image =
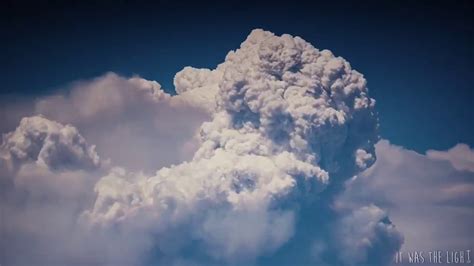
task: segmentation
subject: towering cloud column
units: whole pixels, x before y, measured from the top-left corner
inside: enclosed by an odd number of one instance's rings
[[[340,191],[340,184],[371,165],[375,160],[374,145],[377,140],[377,119],[374,107],[375,101],[369,97],[365,80],[362,75],[351,68],[348,62],[326,50],[320,51],[300,38],[288,35],[278,36],[262,30],[254,30],[238,50],[229,52],[225,61],[214,70],[207,70],[187,68],[176,75],[175,82],[179,95],[174,98],[185,98],[193,93],[215,101],[201,107],[212,107],[210,121],[202,123],[199,130],[199,147],[191,161],[161,169],[152,177],[137,177],[132,174],[112,174],[99,181],[96,187],[98,198],[93,209],[84,214],[92,224],[103,226],[117,225],[126,227],[140,225],[136,230],[155,233],[153,242],[165,257],[183,256],[200,257],[203,253],[205,258],[215,262],[258,262],[261,256],[278,256],[279,251],[288,256],[313,258],[321,262],[350,264],[371,263],[378,265],[388,263],[400,244],[401,238],[381,210],[374,206],[366,207],[360,210],[338,210],[331,206],[331,198]],[[291,241],[301,244],[300,251],[284,251]],[[121,184],[120,193],[110,192],[111,183]],[[185,254],[191,245],[196,255]],[[322,244],[325,248],[315,251],[313,246]],[[171,238],[174,244],[170,252],[167,248]],[[380,250],[386,254],[374,254],[373,250]],[[303,238],[298,230],[305,230]]]
[[[329,265],[387,265],[403,240],[383,211],[374,205],[355,209],[334,205],[334,197],[343,192],[343,183],[375,163],[374,144],[378,141],[375,101],[369,97],[365,78],[340,57],[336,57],[328,50],[318,50],[301,38],[288,35],[277,36],[264,30],[254,30],[236,51],[229,52],[224,62],[212,70],[187,67],[175,76],[176,96],[167,95],[145,102],[150,82],[142,79],[125,80],[112,75],[103,77],[100,84],[121,84],[113,98],[120,99],[111,115],[122,113],[116,110],[122,105],[135,112],[146,105],[146,117],[153,117],[167,110],[180,110],[180,123],[191,123],[197,109],[203,114],[197,127],[185,127],[194,137],[187,142],[194,155],[186,161],[159,169],[152,175],[116,164],[113,160],[103,168],[108,172],[96,182],[94,190],[96,195],[77,217],[77,226],[100,239],[100,243],[114,242],[107,251],[107,264],[123,261],[125,255],[112,249],[126,249],[128,258],[134,263],[160,262],[166,264],[221,264],[298,265],[308,264]],[[86,149],[68,148],[63,151],[75,154],[74,165],[95,166],[96,160],[85,160],[93,151]],[[85,101],[94,101],[86,94],[103,95],[111,87],[89,86],[85,92],[79,93]],[[48,102],[55,103],[59,99],[52,97],[41,102],[41,110],[48,114]],[[153,83],[151,96],[162,95],[158,85]],[[91,118],[71,116],[84,126]],[[94,123],[94,136],[101,135],[100,123]],[[61,108],[68,108],[64,103],[78,100],[61,97]],[[168,151],[155,147],[145,147],[163,155]],[[115,137],[120,140],[119,146],[137,142]],[[127,102],[128,97],[118,97],[125,92],[129,95],[140,95]],[[61,143],[61,137],[50,140]],[[165,122],[157,127],[168,127]],[[144,149],[143,154],[154,154]],[[140,120],[139,127],[147,124]],[[96,142],[99,152],[102,145]]]

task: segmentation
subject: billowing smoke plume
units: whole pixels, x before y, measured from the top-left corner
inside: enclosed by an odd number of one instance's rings
[[[374,144],[378,141],[375,101],[368,96],[366,80],[341,57],[336,57],[328,50],[318,50],[301,38],[288,35],[277,36],[262,30],[254,30],[236,51],[231,51],[215,70],[187,68],[175,75],[176,97],[161,91],[159,84],[139,78],[126,79],[110,74],[85,84],[79,84],[69,94],[52,96],[37,101],[35,113],[43,115],[23,119],[15,132],[5,135],[2,147],[2,168],[11,169],[3,179],[11,181],[5,205],[9,206],[6,219],[12,228],[8,238],[29,239],[61,238],[40,235],[14,224],[13,217],[18,220],[22,212],[35,211],[36,206],[17,204],[17,194],[28,194],[17,181],[26,168],[32,180],[37,170],[62,185],[52,188],[59,191],[78,182],[62,177],[75,175],[84,180],[72,210],[61,226],[66,234],[69,227],[71,238],[62,236],[66,247],[53,256],[62,263],[78,261],[101,264],[172,264],[183,265],[210,264],[306,265],[387,265],[403,240],[384,212],[373,204],[355,209],[333,205],[334,197],[343,192],[343,183],[375,163]],[[97,145],[101,160],[92,146],[87,144],[76,128],[51,121],[46,118],[76,125],[88,141]],[[15,261],[14,251],[7,242],[2,242],[9,254],[6,259]],[[146,164],[131,158],[145,154]],[[165,162],[159,160],[168,154],[173,158]],[[30,190],[42,190],[41,185]],[[156,173],[150,172],[154,164]]]

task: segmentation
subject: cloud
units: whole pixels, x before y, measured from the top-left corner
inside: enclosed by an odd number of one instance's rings
[[[447,151],[443,151],[427,150],[427,156],[432,159],[445,160],[449,161],[456,170],[463,171],[467,171],[474,172],[474,152],[468,145],[464,144],[458,144],[452,148]]]
[[[124,78],[113,73],[109,73],[92,80],[77,82],[66,92],[41,98],[35,102],[35,113],[63,123],[69,123],[75,125],[87,139],[96,145],[98,151],[103,157],[112,159],[115,163],[135,171],[145,171],[152,172],[161,167],[187,159],[191,158],[195,148],[192,138],[200,124],[209,118],[206,108],[208,104],[201,102],[204,109],[193,103],[202,98],[199,92],[187,96],[191,91],[186,94],[173,97],[162,90],[160,85],[154,81],[149,81],[138,77]]]
[[[98,178],[107,170],[108,161],[102,161],[96,152],[94,146],[86,142],[74,126],[57,123],[40,116],[24,117],[16,130],[3,136],[3,142],[0,149],[0,193],[1,197],[0,208],[2,217],[0,245],[2,249],[1,262],[10,265],[45,264],[62,262],[63,258],[83,255],[85,242],[77,240],[85,233],[75,226],[77,217],[91,202],[94,196],[93,187]],[[80,249],[76,245],[81,245]]]
[[[72,198],[90,190],[95,180],[91,180],[90,173],[99,173],[107,168],[108,161],[102,162],[95,150],[95,146],[88,144],[75,127],[54,122],[40,116],[24,117],[16,130],[3,136],[3,142],[0,149],[0,162],[2,191],[6,193],[11,189],[25,193],[32,197],[65,198]]]
[[[211,113],[215,110],[216,104],[215,98],[218,91],[219,81],[222,77],[223,71],[219,71],[219,67],[215,70],[193,68],[188,66],[176,74],[174,78],[174,83],[175,89],[178,95],[172,99],[177,102],[181,102],[183,101],[190,105],[205,109]]]
[[[83,261],[96,264],[201,264],[205,265],[240,264],[281,265],[285,262],[301,265],[315,263],[334,265],[387,265],[402,243],[402,238],[383,210],[372,204],[356,206],[336,206],[333,201],[342,191],[344,183],[372,165],[376,159],[374,145],[378,141],[375,101],[369,97],[365,79],[341,57],[335,57],[329,50],[319,50],[300,38],[285,34],[281,36],[262,30],[254,30],[237,50],[229,52],[224,62],[212,70],[187,67],[175,75],[174,82],[178,95],[165,94],[158,83],[137,77],[126,78],[110,73],[90,81],[75,83],[68,91],[39,99],[35,102],[34,113],[44,117],[25,118],[14,132],[6,135],[1,149],[12,158],[30,158],[20,160],[20,169],[32,163],[35,167],[26,172],[33,178],[43,174],[36,166],[46,165],[44,175],[58,182],[57,191],[71,183],[62,184],[59,180],[66,176],[80,175],[88,180],[77,195],[81,200],[63,201],[61,197],[55,199],[55,204],[26,200],[26,207],[20,207],[7,201],[8,225],[20,220],[28,227],[28,222],[17,212],[41,213],[43,223],[47,225],[48,217],[65,216],[55,227],[62,229],[61,233],[72,232],[67,240],[48,226],[44,234],[35,234],[22,227],[13,229],[7,239],[15,239],[15,245],[3,244],[14,259],[18,247],[34,238],[38,243],[55,242],[40,249],[61,264]],[[52,262],[28,252],[20,262]],[[11,194],[19,195],[20,185],[14,182],[10,187]],[[11,172],[9,179],[18,179],[18,172]]]
[[[388,219],[388,214],[380,208],[373,205],[369,205],[356,209],[351,214],[344,217],[338,224],[338,229],[336,234],[341,244],[341,256],[345,265],[359,265],[362,261],[372,265],[382,265],[390,262],[392,258],[393,250],[397,250],[403,241],[403,238],[392,223]]]
[[[3,157],[15,168],[22,163],[32,161],[38,165],[52,169],[68,168],[75,169],[92,169],[100,166],[99,157],[95,150],[95,146],[88,146],[84,138],[80,135],[75,127],[68,125],[63,125],[59,123],[48,120],[40,116],[23,118],[16,130],[4,136],[2,147]]]
[[[474,217],[472,210],[474,202],[474,173],[468,170],[474,166],[474,162],[469,162],[469,154],[471,150],[466,144],[459,144],[447,151],[428,151],[426,155],[422,154],[391,144],[385,140],[381,140],[376,146],[377,160],[373,166],[357,178],[348,182],[346,193],[342,194],[339,204],[348,204],[353,205],[374,203],[388,210],[391,219],[399,230],[404,233],[405,242],[402,248],[403,252],[422,251],[427,252],[435,250],[455,250],[472,249],[474,236],[472,229],[472,224]],[[467,156],[460,158],[460,153]]]
[[[335,186],[370,165],[374,144],[377,139],[374,101],[367,96],[366,82],[360,74],[352,70],[347,62],[340,58],[336,58],[328,51],[319,51],[300,38],[287,35],[281,37],[256,29],[249,36],[240,49],[229,53],[225,62],[212,71],[186,69],[177,76],[189,73],[193,82],[180,78],[179,91],[186,91],[190,84],[202,84],[202,80],[218,82],[217,104],[211,120],[200,126],[200,146],[191,161],[159,170],[154,176],[139,178],[125,174],[114,178],[107,177],[106,184],[99,181],[97,186],[98,200],[92,210],[85,212],[85,218],[98,226],[126,226],[130,223],[142,225],[136,230],[154,231],[159,239],[170,239],[170,233],[178,243],[178,249],[185,250],[190,243],[203,247],[202,254],[212,260],[229,263],[233,261],[254,262],[261,256],[275,252],[289,241],[297,228],[294,221],[299,215],[298,204],[315,200],[328,185]],[[110,189],[121,184],[127,195],[114,193]],[[370,227],[359,233],[379,235],[375,227]],[[185,230],[194,229],[186,234],[177,234],[171,228]],[[368,258],[350,258],[362,264]],[[397,249],[398,241],[387,253]],[[221,77],[219,81],[205,75]],[[373,222],[377,223],[381,216],[375,216]],[[184,240],[176,240],[176,236],[181,236]],[[358,247],[363,250],[372,245]],[[145,219],[152,224],[142,223]],[[214,71],[223,72],[219,76]]]

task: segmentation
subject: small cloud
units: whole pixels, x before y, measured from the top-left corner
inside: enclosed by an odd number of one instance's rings
[[[463,144],[461,143],[446,151],[428,150],[426,154],[430,158],[438,160],[445,160],[450,162],[455,169],[462,171],[467,171],[474,172],[474,150],[470,148],[467,144]]]
[[[354,206],[374,203],[385,208],[390,213],[390,218],[399,230],[404,233],[405,241],[402,250],[406,251],[421,250],[425,251],[440,250],[449,250],[471,248],[473,244],[474,235],[471,229],[474,218],[472,210],[474,202],[474,173],[470,170],[470,158],[472,151],[464,144],[459,144],[446,151],[428,151],[426,155],[420,154],[402,147],[390,144],[387,140],[381,140],[376,146],[376,154],[377,160],[373,166],[361,174],[358,178],[347,183],[345,192],[339,197],[339,204]]]

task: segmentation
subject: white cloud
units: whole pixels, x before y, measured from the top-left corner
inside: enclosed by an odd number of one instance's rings
[[[4,136],[2,146],[2,157],[10,162],[7,163],[16,168],[18,164],[26,162],[34,162],[39,165],[47,168],[54,169],[67,168],[88,170],[100,167],[100,162],[99,157],[95,150],[95,146],[88,146],[84,138],[80,135],[75,127],[68,125],[64,125],[44,118],[40,116],[23,118],[16,130]]]
[[[458,144],[447,151],[443,151],[429,150],[427,151],[427,155],[429,158],[441,160],[446,160],[450,162],[454,168],[461,171],[465,170],[466,171],[474,172],[474,151],[468,145],[464,144]]]
[[[375,265],[382,265],[392,260],[392,254],[389,250],[397,250],[403,241],[402,237],[393,224],[389,223],[387,213],[374,205],[368,205],[354,210],[351,214],[342,218],[338,225],[339,229],[336,234],[341,246],[342,259],[345,265],[359,265],[359,263],[369,261]]]
[[[178,74],[175,80],[179,92],[187,93],[192,86],[218,87],[217,104],[211,120],[200,126],[200,146],[191,161],[159,170],[154,176],[137,178],[133,175],[108,176],[97,184],[98,200],[92,210],[84,212],[85,219],[100,227],[119,222],[124,226],[140,224],[139,230],[156,232],[158,239],[170,239],[169,234],[177,234],[169,228],[194,228],[191,233],[179,236],[186,238],[178,248],[184,250],[187,243],[196,243],[207,248],[202,252],[216,261],[231,262],[237,259],[250,262],[269,252],[274,252],[288,242],[296,230],[294,220],[298,214],[298,203],[314,201],[329,182],[335,184],[353,176],[373,162],[373,144],[377,139],[374,101],[367,96],[366,82],[360,74],[352,70],[349,64],[341,58],[336,58],[328,51],[319,51],[300,38],[287,35],[281,37],[255,29],[239,49],[228,53],[225,62],[214,71],[186,69]],[[370,227],[359,234],[378,234],[375,227]],[[362,264],[368,258],[351,258]],[[394,251],[399,243],[395,241],[388,254]],[[357,248],[368,249],[370,245]],[[373,222],[383,218],[377,216]]]
[[[108,162],[100,159],[93,145],[88,144],[75,127],[58,123],[39,116],[23,118],[16,130],[3,136],[3,142],[0,149],[0,208],[2,217],[0,245],[3,251],[1,259],[1,263],[24,265],[35,263],[42,264],[59,263],[64,259],[84,255],[86,241],[79,241],[85,232],[76,227],[78,215],[89,205],[94,196],[93,189],[94,185],[107,168]]]
[[[405,242],[402,248],[403,252],[422,251],[427,252],[435,250],[453,250],[472,249],[474,236],[472,229],[474,196],[474,174],[470,170],[474,164],[469,162],[469,157],[461,157],[460,154],[469,155],[470,148],[464,144],[460,144],[447,151],[428,151],[426,156],[391,144],[384,139],[376,145],[377,160],[374,165],[357,178],[349,182],[347,186],[347,192],[343,194],[339,203],[353,205],[374,203],[387,209],[391,219],[399,230],[404,233]]]
[[[168,264],[190,263],[217,264],[264,264],[265,258],[292,256],[294,261],[309,259],[316,262],[350,265],[385,265],[401,243],[401,237],[388,220],[385,212],[373,205],[359,208],[335,208],[332,204],[341,184],[375,162],[374,145],[378,139],[375,101],[369,97],[365,79],[341,57],[336,57],[328,50],[320,51],[300,38],[287,35],[278,36],[262,30],[254,30],[236,51],[229,52],[224,62],[214,70],[187,68],[177,74],[174,81],[178,95],[172,96],[163,92],[158,83],[136,77],[128,79],[110,73],[91,81],[77,83],[66,93],[43,98],[36,101],[35,110],[47,118],[35,118],[26,124],[35,124],[33,131],[21,125],[6,138],[2,150],[25,160],[25,176],[47,176],[52,180],[78,175],[89,180],[78,195],[81,204],[75,205],[73,200],[52,205],[47,202],[21,209],[36,212],[53,205],[59,213],[46,211],[40,220],[46,223],[49,216],[66,215],[57,226],[65,232],[71,231],[75,241],[50,235],[52,228],[43,235],[32,234],[41,243],[51,239],[67,242],[57,255],[67,264],[93,251],[86,261],[101,264],[115,264],[124,259],[131,264],[157,261]],[[78,132],[95,145],[100,156],[112,160],[99,167],[99,157]],[[21,226],[8,235],[10,239],[22,234],[27,240],[31,235]],[[31,163],[48,165],[45,174],[35,168],[27,168]],[[25,217],[12,214],[8,221],[12,224]],[[45,135],[37,146],[31,144],[37,143],[35,132]],[[11,184],[13,194],[18,193],[18,183]],[[317,242],[325,244],[323,249],[314,249]],[[296,251],[289,251],[294,244],[302,247]],[[77,129],[60,123],[76,125]],[[87,247],[88,242],[98,243]]]
[[[95,144],[99,153],[105,158],[110,158],[114,163],[136,171],[142,170],[152,172],[161,167],[187,159],[191,158],[195,148],[192,138],[199,125],[209,117],[206,109],[193,104],[199,92],[189,96],[184,95],[177,97],[173,97],[163,91],[157,82],[135,77],[127,79],[113,73],[109,73],[98,78],[88,81],[76,82],[68,92],[42,98],[36,101],[35,112],[51,119],[64,123],[71,123],[78,128],[87,140]]]

